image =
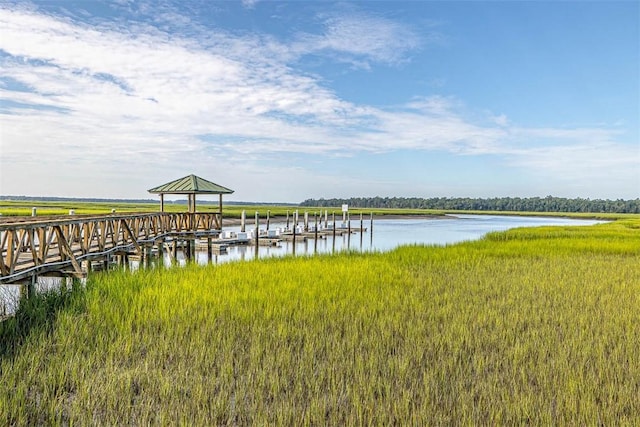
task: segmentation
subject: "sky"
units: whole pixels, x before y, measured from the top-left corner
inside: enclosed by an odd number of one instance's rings
[[[192,173],[236,191],[225,201],[298,202],[311,198],[384,197],[558,197],[602,199],[635,199],[640,197],[640,1],[342,1],[84,0],[0,1],[0,195],[115,198],[157,198],[146,190]]]

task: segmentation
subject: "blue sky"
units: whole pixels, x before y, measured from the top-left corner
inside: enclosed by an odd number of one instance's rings
[[[236,190],[229,200],[298,202],[308,198],[366,196],[445,197],[553,196],[618,199],[640,198],[640,3],[636,1],[378,1],[354,2],[57,0],[0,2],[0,195],[136,198],[152,197],[145,190],[192,173]]]

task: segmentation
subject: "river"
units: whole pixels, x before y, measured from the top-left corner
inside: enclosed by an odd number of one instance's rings
[[[368,229],[363,233],[345,234],[334,239],[331,235],[321,239],[298,240],[295,245],[295,255],[308,255],[339,252],[348,250],[363,251],[389,251],[401,245],[414,244],[443,245],[479,239],[487,233],[521,227],[544,226],[591,225],[604,222],[597,220],[572,219],[556,217],[528,217],[485,215],[449,215],[437,218],[419,217],[374,220],[372,230],[370,220],[364,219],[363,226]],[[229,246],[226,252],[212,255],[214,264],[256,259],[256,246]],[[0,285],[0,318],[3,314],[10,315],[15,312],[20,293],[20,285]],[[258,258],[283,256],[294,253],[294,244],[289,241],[281,241],[278,246],[258,246],[257,253]],[[59,287],[62,279],[39,277],[36,289],[41,290]],[[196,261],[201,264],[209,263],[206,249],[196,251]],[[285,223],[270,223],[270,231],[285,227]],[[178,252],[178,264],[182,265],[186,262],[183,253]],[[351,219],[351,226],[360,228],[360,220]],[[225,231],[239,231],[241,226],[225,227]],[[169,255],[165,254],[164,265],[172,265]],[[138,262],[132,262],[132,269],[138,268]],[[252,226],[248,224],[247,231],[251,230]],[[261,230],[266,227],[262,223]]]
[[[512,228],[555,225],[559,226],[576,225],[591,225],[604,222],[599,220],[590,220],[553,217],[527,217],[492,215],[449,215],[437,218],[420,217],[374,220],[372,231],[370,220],[365,218],[363,222],[366,232],[337,236],[335,243],[331,235],[326,238],[317,240],[297,241],[295,247],[295,255],[308,255],[337,252],[346,250],[365,251],[389,251],[401,245],[414,244],[443,245],[478,239],[490,232],[507,230]],[[213,262],[218,263],[233,261],[256,259],[256,248],[252,246],[233,246],[228,248],[226,253],[214,255]],[[292,254],[294,250],[292,242],[284,241],[277,247],[265,246],[258,247],[258,257],[262,258]],[[196,253],[198,263],[208,263],[206,250]],[[270,223],[270,229],[284,228],[285,224],[279,223]],[[360,220],[351,219],[351,227],[360,227]],[[224,228],[230,231],[240,231],[239,226]],[[256,227],[248,223],[247,232]],[[179,255],[179,262],[184,263],[184,258]],[[265,229],[263,223],[260,229]]]

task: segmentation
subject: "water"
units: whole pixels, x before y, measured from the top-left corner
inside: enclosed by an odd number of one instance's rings
[[[374,221],[372,233],[370,227],[370,220],[364,220],[363,225],[367,230],[366,232],[340,236],[336,236],[335,243],[331,235],[319,240],[296,241],[295,255],[308,255],[339,252],[347,250],[366,251],[389,251],[401,245],[416,244],[443,245],[478,239],[490,232],[507,230],[511,228],[556,225],[560,226],[573,225],[593,225],[604,221],[561,218],[539,217],[522,217],[487,215],[450,215],[443,218],[379,219]],[[217,263],[256,259],[256,246],[234,246],[228,248],[226,253],[214,255],[212,262]],[[282,241],[278,247],[259,246],[257,252],[259,258],[289,255],[294,251],[292,242]],[[198,263],[206,264],[208,260],[206,250],[197,252],[196,257]],[[284,223],[270,223],[270,229],[284,228]],[[225,227],[226,231],[240,231],[240,226],[235,227]],[[360,219],[351,221],[352,227],[360,227]],[[178,262],[182,264],[186,261],[179,255]],[[256,226],[247,224],[247,232]],[[261,230],[266,227],[262,223]]]
[[[295,255],[308,255],[339,252],[348,250],[365,251],[389,251],[401,245],[414,244],[429,244],[442,245],[478,239],[490,232],[522,227],[557,225],[593,225],[604,221],[560,218],[496,216],[486,215],[451,215],[444,218],[383,219],[374,221],[372,233],[370,220],[363,221],[363,226],[367,228],[367,232],[338,236],[334,241],[331,235],[319,240],[309,239],[305,241],[298,239],[295,245]],[[226,253],[214,254],[212,260],[214,264],[234,261],[251,260],[256,258],[256,246],[229,246]],[[20,294],[20,285],[0,285],[0,319],[4,314],[9,315],[15,312]],[[283,241],[277,246],[257,246],[257,256],[260,258],[285,256],[294,253],[293,242]],[[57,278],[39,277],[36,290],[45,290],[61,286],[63,279]],[[209,262],[206,248],[195,252],[197,263],[205,264]],[[183,265],[186,263],[183,252],[178,252],[178,264]],[[270,229],[284,228],[286,224],[271,222]],[[240,226],[225,227],[225,231],[240,231]],[[164,265],[171,265],[170,255],[165,254]],[[360,219],[351,221],[352,227],[360,227]],[[137,262],[131,262],[132,269],[140,268]],[[248,226],[247,231],[251,230],[253,226]],[[262,223],[261,230],[266,227]]]

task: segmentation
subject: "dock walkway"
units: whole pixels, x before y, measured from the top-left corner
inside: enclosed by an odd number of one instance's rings
[[[129,255],[148,256],[154,247],[162,251],[166,241],[191,241],[197,239],[213,239],[219,236],[221,228],[221,219],[219,213],[166,213],[161,212],[121,215],[114,214],[91,216],[78,215],[40,218],[36,217],[0,217],[0,284],[20,282],[39,275],[54,275],[78,277],[84,277],[92,262],[98,261],[109,262],[112,256]]]

